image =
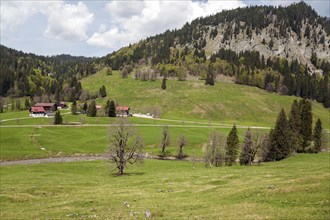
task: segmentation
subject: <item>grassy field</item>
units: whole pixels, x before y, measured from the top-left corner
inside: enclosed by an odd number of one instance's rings
[[[161,80],[157,80],[153,82],[136,80],[131,77],[123,79],[117,71],[113,71],[113,75],[107,76],[105,71],[103,70],[95,74],[82,80],[82,87],[91,91],[98,91],[103,84],[107,90],[108,97],[102,99],[98,99],[97,103],[105,103],[106,100],[113,99],[120,105],[126,105],[130,106],[133,113],[146,113],[151,111],[154,107],[158,107],[161,111],[163,118],[186,120],[190,119],[204,121],[211,121],[215,123],[219,123],[268,126],[273,126],[280,109],[284,107],[288,114],[293,100],[299,98],[295,97],[283,96],[273,93],[269,93],[263,90],[253,87],[227,83],[218,82],[213,86],[205,86],[204,81],[192,80],[183,81],[171,80],[167,80],[167,88],[165,91],[161,90]],[[312,102],[313,106],[314,118],[320,118],[326,128],[330,128],[329,110],[324,108],[320,103]]]
[[[280,162],[273,162],[250,166],[240,166],[213,168],[205,168],[203,164],[187,162],[148,160],[141,166],[130,167],[125,176],[117,177],[110,172],[108,163],[102,161],[15,166],[1,167],[0,172],[1,176],[0,199],[0,219],[82,219],[86,218],[103,219],[130,219],[130,209],[138,219],[143,219],[145,210],[149,210],[155,219],[302,219],[329,219],[330,176],[329,153],[319,154],[300,154]]]
[[[65,127],[61,126],[53,126],[33,127],[0,127],[1,134],[0,139],[1,160],[12,160],[34,158],[54,157],[78,154],[101,154],[105,152],[108,144],[108,139],[109,127],[105,126],[95,126],[89,127],[69,126]],[[169,129],[171,137],[171,144],[168,149],[171,154],[175,156],[177,146],[176,142],[180,134],[184,135],[188,141],[188,145],[184,148],[184,152],[190,156],[199,157],[203,154],[202,148],[207,141],[211,132],[215,130],[222,134],[225,138],[228,134],[230,129],[226,128],[198,127],[177,127],[169,125]],[[163,125],[155,127],[136,127],[137,132],[141,135],[146,146],[145,151],[155,155],[159,154],[160,150],[158,146],[160,142]],[[242,141],[243,135],[246,129],[238,129]],[[262,130],[259,132],[267,132],[267,130]]]

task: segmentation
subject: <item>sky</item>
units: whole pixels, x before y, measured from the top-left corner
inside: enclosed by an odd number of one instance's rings
[[[139,0],[135,1],[125,0],[114,0],[110,1],[100,0],[79,1],[75,0],[26,0],[22,1],[16,0],[0,0],[1,11],[0,16],[0,43],[8,47],[41,55],[48,55],[69,54],[77,56],[100,57],[150,36],[161,33],[169,29],[180,28],[188,21],[189,22],[198,17],[214,14],[223,10],[252,5],[261,5],[286,6],[294,2],[300,2],[295,0],[181,0]],[[310,5],[322,16],[330,17],[330,0],[304,0]]]

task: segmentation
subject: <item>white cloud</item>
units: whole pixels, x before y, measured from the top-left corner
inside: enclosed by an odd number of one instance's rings
[[[133,43],[143,38],[163,32],[168,29],[180,28],[185,23],[198,17],[213,14],[224,9],[229,9],[246,6],[241,0],[225,1],[219,1],[219,0],[203,2],[181,1],[150,1],[146,0],[142,1],[135,1],[129,2],[116,0],[106,4],[106,8],[109,14],[110,20],[110,26],[106,32],[103,25],[102,31],[95,32],[87,41],[88,44],[103,47],[107,47],[115,50],[130,43]]]
[[[43,2],[38,2],[36,3],[28,1],[4,1],[2,2],[1,3],[1,12],[0,16],[1,22],[1,30],[2,32],[9,31],[13,31],[15,30],[26,21],[26,19],[35,14],[39,12],[42,7]]]
[[[112,1],[106,4],[106,10],[110,13],[112,17],[114,17],[118,19],[123,18],[127,18],[135,16],[140,14],[144,7],[144,2],[142,1],[133,1],[129,2],[125,1]]]
[[[83,40],[88,38],[86,33],[88,26],[92,23],[93,19],[93,14],[89,12],[89,11],[85,4],[81,2],[77,4],[65,4],[61,3],[55,4],[48,10],[48,26],[44,33],[48,37],[59,39],[76,40]]]
[[[93,14],[91,14],[85,4],[81,2],[74,4],[66,4],[62,1],[5,1],[1,3],[1,36],[8,31],[16,31],[19,27],[25,23],[28,18],[38,13],[44,14],[48,19],[48,25],[44,33],[45,36],[52,38],[70,40],[83,40],[87,38],[86,32],[88,27],[93,22]]]

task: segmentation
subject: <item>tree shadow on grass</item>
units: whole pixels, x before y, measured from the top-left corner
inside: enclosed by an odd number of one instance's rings
[[[116,177],[132,176],[141,176],[145,174],[145,172],[131,172],[127,173],[122,174],[124,175],[119,175],[116,173],[110,173],[111,176]]]

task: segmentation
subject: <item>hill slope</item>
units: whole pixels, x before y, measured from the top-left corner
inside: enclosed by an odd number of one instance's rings
[[[186,119],[209,121],[216,123],[234,123],[248,125],[260,125],[273,126],[278,113],[283,106],[288,112],[295,97],[282,96],[274,93],[270,93],[254,87],[239,85],[232,83],[218,83],[214,86],[205,86],[203,81],[194,79],[185,81],[167,80],[167,88],[164,92],[161,88],[161,80],[151,81],[146,81],[136,80],[132,77],[122,79],[119,71],[113,71],[113,75],[107,75],[105,69],[82,80],[82,87],[92,91],[97,91],[104,84],[107,91],[108,97],[96,101],[103,104],[108,99],[114,99],[120,105],[125,105],[130,106],[133,113],[160,113],[162,117],[174,119]],[[320,103],[313,102],[313,109],[315,118],[320,118],[326,128],[329,128],[329,123],[328,110],[324,108]]]
[[[284,94],[313,99],[321,103],[326,107],[330,107],[330,86],[329,82],[330,66],[330,20],[319,16],[312,8],[303,2],[284,7],[257,6],[226,11],[207,17],[196,19],[190,23],[186,23],[181,29],[169,31],[143,40],[136,44],[125,47],[101,59],[102,63],[114,69],[135,69],[139,72],[143,71],[143,65],[150,66],[155,72],[164,77],[173,76],[184,80],[188,75],[197,76],[201,79],[215,78],[219,75],[229,75],[234,77],[236,83],[254,86],[267,90],[275,91]]]

